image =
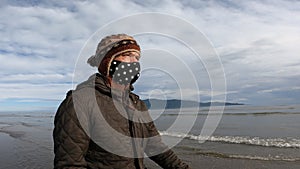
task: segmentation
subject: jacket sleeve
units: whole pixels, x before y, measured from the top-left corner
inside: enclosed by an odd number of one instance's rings
[[[141,101],[138,96],[134,94],[134,98],[139,101],[137,101],[137,106],[140,111],[140,113],[143,113],[143,119],[145,119],[145,123],[147,130],[146,139],[145,144],[143,144],[144,148],[144,152],[146,153],[149,158],[165,169],[190,169],[190,167],[180,159],[179,159],[177,155],[162,142],[161,137],[155,126],[146,106],[145,102]]]
[[[76,114],[71,96],[67,96],[67,97],[61,104],[56,113],[54,121],[53,139],[54,141],[54,155],[55,153],[54,162],[54,169],[83,169],[87,168],[87,163],[85,160],[85,155],[88,149],[90,139],[80,124]],[[76,109],[76,111],[82,111],[77,109]],[[84,112],[79,112],[82,113]]]
[[[150,134],[152,138],[147,140],[149,141],[148,142],[145,151],[146,153],[150,158],[152,160],[165,169],[190,169],[190,167],[180,159],[179,159],[177,155],[163,143],[159,134],[153,122],[150,122],[148,125],[149,128],[148,129]],[[163,153],[158,153],[161,152]]]

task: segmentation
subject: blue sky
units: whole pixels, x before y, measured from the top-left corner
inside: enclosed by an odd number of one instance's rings
[[[206,2],[193,0],[187,1],[168,0],[164,1],[129,1],[119,0],[113,1],[107,0],[99,1],[77,0],[71,1],[63,0],[59,1],[17,0],[2,0],[0,4],[0,32],[1,36],[0,43],[0,111],[41,110],[55,110],[69,89],[73,88],[72,83],[73,75],[78,55],[90,36],[100,28],[110,22],[125,16],[146,12],[158,12],[172,15],[183,19],[191,23],[204,33],[214,47],[220,58],[223,65],[227,84],[227,102],[241,102],[254,105],[279,105],[299,104],[300,96],[300,47],[300,1],[227,1],[223,0]],[[144,72],[143,76],[136,85],[136,92],[144,98],[152,97],[161,98],[162,91],[167,98],[179,98],[180,94],[177,87],[168,83],[168,77],[162,78],[159,72]],[[188,94],[200,95],[202,101],[208,101],[210,97],[209,78],[197,63],[193,64],[192,59],[189,66],[199,69],[199,76],[197,80],[200,86],[198,91],[183,89],[181,90]],[[142,48],[159,47],[176,51],[176,44],[168,39],[161,37],[147,35],[139,39]],[[178,71],[177,76],[186,77]],[[170,60],[169,65],[174,68],[174,64]],[[96,72],[91,67],[90,72]],[[94,53],[95,46],[90,55]]]

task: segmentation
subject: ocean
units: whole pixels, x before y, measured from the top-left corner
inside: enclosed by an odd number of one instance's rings
[[[227,106],[222,114],[216,109],[208,115],[208,107],[201,107],[198,111],[194,108],[159,110],[150,110],[151,115],[166,144],[168,144],[180,157],[194,168],[212,168],[274,168],[300,169],[300,105],[282,106],[262,106],[240,105],[238,106]],[[0,112],[0,169],[7,169],[28,168],[32,169],[39,168],[47,169],[53,168],[53,146],[52,135],[54,116],[55,112]],[[205,135],[206,131],[211,131],[212,135]],[[207,122],[208,126],[204,126],[205,122]],[[154,167],[151,163],[149,168]]]

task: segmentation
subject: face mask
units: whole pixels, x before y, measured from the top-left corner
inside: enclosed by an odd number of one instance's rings
[[[112,77],[113,81],[123,85],[133,84],[139,77],[140,73],[139,74],[140,69],[140,65],[139,62],[123,62],[115,60],[113,60],[110,67],[109,71],[109,75]]]

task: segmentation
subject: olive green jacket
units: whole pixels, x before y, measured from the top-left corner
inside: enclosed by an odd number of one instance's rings
[[[54,122],[55,127],[53,131],[54,147],[55,158],[54,159],[54,169],[144,169],[143,159],[145,154],[162,167],[166,169],[189,169],[188,165],[184,163],[163,143],[143,101],[140,100],[138,96],[129,91],[113,91],[105,81],[105,77],[99,74],[95,74],[86,81],[77,86],[76,90],[69,91],[65,99],[58,108]]]

